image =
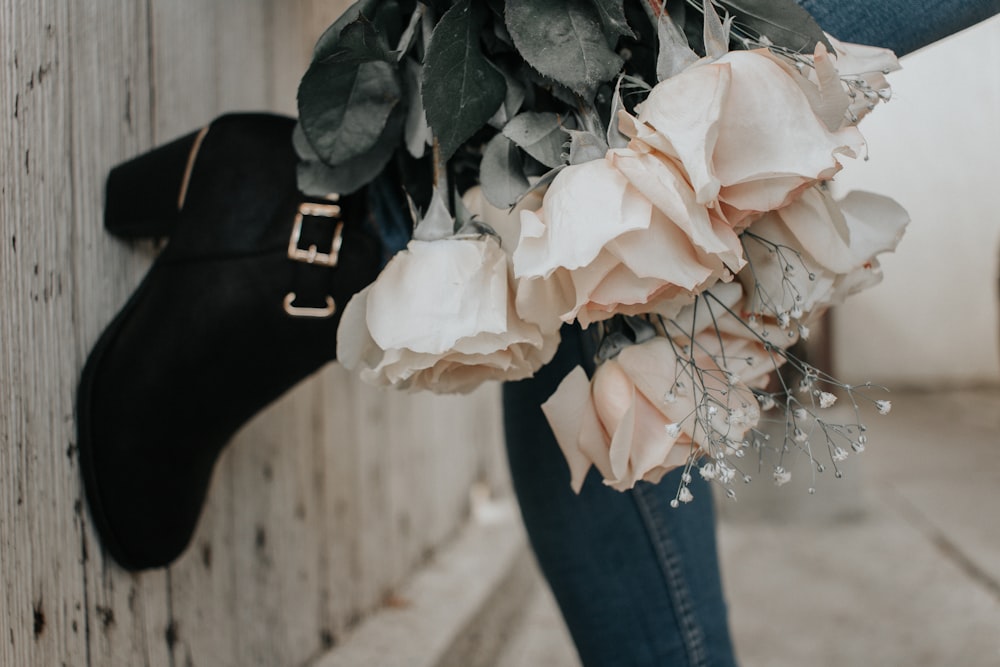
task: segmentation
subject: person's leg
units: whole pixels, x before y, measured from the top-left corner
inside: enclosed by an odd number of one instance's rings
[[[690,484],[697,501],[674,510],[668,506],[677,488],[679,471],[656,484],[641,483],[631,492],[621,493],[604,486],[596,471],[589,476],[579,496],[570,489],[569,470],[539,407],[570,369],[587,357],[579,330],[564,328],[564,339],[556,358],[532,379],[504,385],[506,435],[513,481],[530,539],[545,576],[553,590],[585,666],[731,667],[735,664],[727,624],[716,553],[714,515],[710,489],[700,479]]]
[[[891,48],[899,57],[986,19],[1000,12],[1000,0],[797,0],[798,4],[807,10],[825,31],[842,41]]]

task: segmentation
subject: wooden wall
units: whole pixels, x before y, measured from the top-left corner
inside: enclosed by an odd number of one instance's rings
[[[139,280],[156,253],[151,242],[128,244],[112,239],[101,229],[103,179],[111,165],[204,124],[223,111],[268,109],[294,113],[294,91],[315,38],[346,3],[317,0],[0,0],[0,495],[0,666],[240,666],[307,665],[332,646],[460,526],[466,515],[470,485],[479,480],[504,485],[496,387],[462,400],[390,394],[360,386],[334,365],[313,377],[248,425],[219,461],[207,506],[190,551],[170,569],[132,576],[108,561],[90,525],[75,456],[74,398],[79,371],[93,342]]]

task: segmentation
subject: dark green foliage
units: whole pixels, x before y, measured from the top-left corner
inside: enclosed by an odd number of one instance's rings
[[[422,98],[427,119],[439,142],[441,154],[445,159],[451,156],[459,146],[483,126],[504,102],[506,87],[503,75],[483,54],[480,44],[481,30],[485,23],[487,8],[478,2],[463,0],[453,6],[442,17],[435,29],[426,53],[422,86]]]
[[[812,53],[817,42],[823,42],[831,52],[832,48],[819,26],[807,11],[803,9],[793,0],[717,0],[717,3],[735,17],[735,26],[754,35],[767,37],[772,43],[797,52]]]
[[[681,30],[669,32],[666,47],[644,0],[358,0],[321,36],[299,90],[300,131],[296,144],[304,161],[300,169],[300,185],[313,194],[357,189],[391,164],[422,210],[430,202],[433,174],[447,175],[449,202],[468,187],[481,182],[488,201],[500,207],[513,205],[529,188],[529,178],[552,178],[560,166],[599,158],[607,145],[622,146],[628,141],[616,131],[615,105],[631,111],[660,77],[670,76],[688,66],[693,52],[704,56],[703,17],[700,0],[666,0],[667,14]],[[732,49],[768,41],[785,50],[809,52],[825,38],[818,24],[792,0],[715,0],[720,12],[734,16]],[[437,142],[437,153],[424,152],[429,135]],[[620,99],[615,86],[623,73]]]
[[[505,16],[507,28],[519,52],[530,65],[542,74],[565,86],[581,96],[590,97],[600,84],[608,81],[618,74],[624,61],[609,45],[598,10],[588,0],[547,0],[543,3],[532,0],[507,0]]]
[[[322,60],[314,61],[300,83],[298,98],[301,128],[320,159],[330,165],[337,165],[358,157],[373,149],[383,137],[390,115],[402,99],[402,90],[394,56],[390,51],[382,33],[362,14],[344,27],[336,40],[329,39],[324,46]]]

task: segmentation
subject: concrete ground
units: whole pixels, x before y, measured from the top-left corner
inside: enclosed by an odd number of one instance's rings
[[[826,473],[816,482],[817,493],[809,496],[807,474],[793,474],[793,483],[779,489],[759,482],[749,485],[736,503],[723,503],[719,535],[733,636],[742,667],[1000,667],[1000,390],[894,394],[891,415],[869,417],[869,446],[838,481]],[[550,594],[540,584],[520,630],[505,650],[499,667],[576,667],[580,666]]]

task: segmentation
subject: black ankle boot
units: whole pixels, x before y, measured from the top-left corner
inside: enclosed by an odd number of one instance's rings
[[[377,276],[379,250],[364,193],[321,201],[305,199],[296,188],[296,158],[291,142],[294,120],[277,116],[245,114],[221,117],[203,132],[194,133],[113,169],[107,183],[106,227],[124,237],[169,235],[170,240],[137,290],[101,336],[86,362],[78,394],[79,453],[86,491],[95,525],[108,552],[127,570],[166,566],[186,548],[198,519],[216,458],[227,441],[250,417],[335,356],[337,324],[349,298]]]

